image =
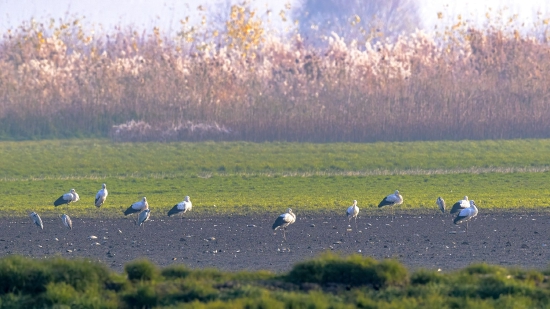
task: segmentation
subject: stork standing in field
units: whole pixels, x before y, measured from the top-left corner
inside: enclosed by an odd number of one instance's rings
[[[36,225],[42,229],[43,229],[43,223],[39,215],[35,212],[31,212],[29,215],[35,225]]]
[[[356,229],[357,231],[357,224],[356,220],[359,212],[359,209],[357,205],[357,200],[354,200],[352,206],[348,207],[346,213],[348,218],[348,222],[352,220],[350,219],[353,218],[355,219],[355,223]]]
[[[138,213],[138,220],[139,218],[139,213],[147,209],[149,209],[149,206],[146,197],[143,197],[142,200],[134,203],[124,211],[124,215],[126,216],[130,214]]]
[[[108,192],[106,188],[106,184],[104,183],[103,183],[102,188],[97,193],[95,197],[95,205],[98,209],[99,208],[102,206],[106,199],[108,195]]]
[[[281,214],[275,221],[272,227],[273,230],[277,230],[280,226],[282,228],[283,232],[283,237],[286,241],[286,227],[295,222],[297,216],[293,213],[291,208],[288,208],[287,213]]]
[[[68,206],[70,203],[79,201],[79,196],[76,192],[74,188],[69,191],[69,192],[62,195],[55,201],[54,202],[54,206],[56,206],[56,207],[60,205],[66,204],[68,210]]]
[[[400,194],[398,190],[395,190],[394,194],[391,194],[387,196],[379,203],[378,207],[381,208],[387,206],[391,207],[392,211],[392,222],[393,220],[394,214],[394,210],[393,206],[400,205],[403,203],[403,198]]]
[[[473,200],[469,201],[470,206],[467,208],[462,209],[457,216],[453,221],[454,224],[458,224],[464,222],[466,222],[467,226],[466,227],[466,234],[468,230],[468,221],[477,216],[478,212],[478,210]]]
[[[458,213],[462,210],[470,207],[470,203],[468,197],[469,196],[464,196],[464,200],[460,200],[454,204],[453,205],[450,212],[451,214]]]
[[[61,219],[63,223],[67,228],[72,230],[72,221],[68,215],[67,214],[63,214],[61,217]]]
[[[185,212],[190,211],[191,211],[192,207],[192,204],[189,196],[185,196],[184,200],[181,202],[173,206],[173,208],[168,212],[168,216],[170,217],[174,215],[181,214],[181,220],[183,220],[183,216]]]
[[[145,221],[148,221],[150,217],[150,209],[146,208],[148,209],[146,209],[139,213],[138,218],[137,224],[140,226],[145,225],[143,225]]]
[[[445,212],[446,205],[444,199],[440,197],[438,197],[436,201],[436,203],[438,207],[442,213],[446,213]]]

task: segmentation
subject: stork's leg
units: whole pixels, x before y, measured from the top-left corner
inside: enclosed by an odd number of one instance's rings
[[[283,227],[283,237],[286,241],[286,227]]]
[[[356,222],[357,217],[354,217],[355,221],[356,231],[356,233],[358,229],[357,226],[357,220]]]

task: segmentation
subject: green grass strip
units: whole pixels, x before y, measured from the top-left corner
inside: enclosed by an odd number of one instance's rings
[[[407,173],[493,172],[526,171],[547,171],[550,166],[550,140],[459,141],[425,142],[347,143],[316,144],[308,143],[259,143],[237,142],[171,143],[113,143],[107,140],[88,139],[84,140],[60,140],[9,142],[0,142],[0,156],[2,160],[0,174],[0,180],[84,178],[127,177],[176,177],[194,175],[198,176],[243,174],[250,175],[294,174],[303,175],[339,175],[357,174],[361,175]]]
[[[185,195],[190,195],[194,206],[193,212],[198,214],[269,212],[279,213],[291,206],[297,213],[318,212],[344,212],[353,199],[357,199],[362,212],[378,211],[377,204],[386,195],[399,188],[406,202],[397,211],[420,209],[430,212],[436,210],[435,201],[438,196],[443,196],[449,206],[466,195],[475,200],[480,210],[487,209],[505,209],[523,207],[531,209],[546,209],[550,202],[550,190],[546,184],[550,182],[550,172],[540,173],[503,173],[471,174],[420,175],[368,176],[333,176],[325,177],[317,176],[305,177],[215,176],[208,178],[190,177],[158,179],[137,178],[90,180],[86,179],[69,180],[12,181],[3,183],[0,189],[2,214],[22,215],[27,210],[58,213],[66,211],[64,205],[54,209],[53,202],[60,194],[74,187],[82,199],[69,207],[71,214],[93,214],[97,211],[93,203],[95,195],[104,180],[108,184],[109,196],[102,209],[103,215],[119,215],[121,211],[145,195],[148,199],[153,215],[164,213],[177,202],[181,201]]]
[[[550,140],[479,141],[352,144],[246,143],[242,142],[226,143],[114,143],[104,140],[66,140],[62,141],[1,142],[0,207],[4,216],[21,215],[30,210],[52,215],[66,210],[53,208],[53,201],[61,194],[75,187],[82,200],[70,207],[70,214],[93,215],[97,212],[92,202],[103,181],[107,183],[110,194],[102,211],[104,215],[116,216],[132,203],[146,195],[154,214],[163,213],[186,195],[190,194],[196,214],[260,212],[280,213],[290,206],[297,212],[342,212],[356,198],[362,211],[378,211],[376,206],[383,197],[399,188],[405,200],[400,210],[422,209],[429,212],[435,209],[435,199],[441,195],[449,205],[466,195],[475,200],[480,209],[503,209],[523,207],[531,209],[546,209],[550,202],[548,153],[550,149]]]

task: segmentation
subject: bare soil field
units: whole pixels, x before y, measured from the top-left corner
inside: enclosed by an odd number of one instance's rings
[[[114,270],[121,271],[126,263],[137,258],[147,258],[162,267],[169,265],[182,263],[191,268],[215,268],[232,271],[245,270],[268,270],[276,272],[286,272],[296,263],[316,256],[328,250],[343,254],[360,254],[378,259],[395,258],[411,269],[424,268],[446,271],[462,268],[474,262],[485,262],[496,265],[543,269],[547,267],[550,256],[550,217],[549,213],[511,211],[481,213],[469,223],[469,231],[465,232],[466,225],[454,225],[449,214],[416,215],[398,214],[393,220],[385,214],[373,216],[365,215],[358,217],[356,231],[353,219],[349,227],[346,216],[312,215],[301,215],[298,211],[296,223],[288,227],[285,241],[281,231],[272,232],[271,226],[277,215],[229,215],[209,217],[189,213],[183,220],[153,214],[142,228],[135,225],[134,218],[106,219],[73,217],[73,230],[66,229],[59,218],[43,218],[45,230],[41,230],[26,217],[0,219],[0,256],[15,254],[37,258],[60,256],[69,258],[82,257],[103,262]]]

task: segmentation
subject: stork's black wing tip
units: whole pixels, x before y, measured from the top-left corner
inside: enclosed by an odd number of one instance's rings
[[[63,204],[67,204],[67,203],[63,198],[63,196],[61,196],[55,201],[54,202],[54,206],[58,206]]]
[[[167,215],[170,217],[178,213],[179,213],[179,211],[177,207],[177,205],[174,205],[176,206],[172,206],[174,207],[168,211]]]

